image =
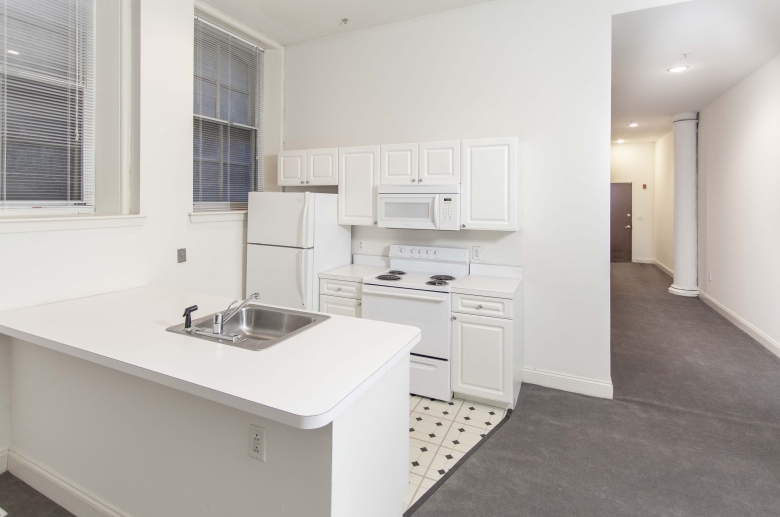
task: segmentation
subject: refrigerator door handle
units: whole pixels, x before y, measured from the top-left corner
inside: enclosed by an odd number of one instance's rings
[[[302,307],[307,307],[307,298],[306,293],[307,289],[306,282],[306,274],[307,266],[306,264],[307,250],[301,250],[300,283],[301,289]]]
[[[304,204],[302,214],[301,226],[300,231],[300,248],[308,248],[307,230],[309,229],[308,218],[310,197],[310,193],[306,192],[304,194]]]

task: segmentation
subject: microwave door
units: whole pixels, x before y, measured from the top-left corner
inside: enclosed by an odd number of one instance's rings
[[[438,229],[438,194],[378,194],[378,207],[379,211],[378,226],[387,228],[414,229]]]

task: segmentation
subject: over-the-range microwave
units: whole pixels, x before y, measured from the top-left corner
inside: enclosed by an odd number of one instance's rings
[[[378,189],[378,195],[377,204],[378,216],[377,226],[387,228],[411,229],[446,230],[460,230],[460,185],[396,186],[380,185]]]

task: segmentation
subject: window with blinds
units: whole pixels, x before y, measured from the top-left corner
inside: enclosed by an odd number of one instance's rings
[[[94,0],[0,0],[0,44],[2,51],[0,58],[0,209],[62,208],[71,207],[90,212],[94,206],[94,8]]]
[[[263,50],[207,22],[195,18],[194,94],[194,142],[193,211],[247,210],[248,192],[262,190],[263,180],[262,151],[262,134]]]

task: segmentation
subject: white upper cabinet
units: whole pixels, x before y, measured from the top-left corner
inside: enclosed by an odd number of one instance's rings
[[[339,155],[338,148],[328,148],[324,149],[306,150],[306,184],[317,185],[338,185],[338,165]]]
[[[279,186],[296,186],[305,185],[306,175],[305,157],[306,152],[302,150],[284,151],[279,153],[278,158],[278,182]]]
[[[461,214],[462,229],[494,230],[503,231],[515,231],[519,229],[519,216],[518,140],[514,137],[488,139],[462,141],[462,159]]]
[[[418,184],[428,185],[457,184],[461,183],[461,141],[447,141],[445,142],[428,142],[419,144],[419,167]]]
[[[381,145],[381,154],[380,183],[384,185],[413,185],[417,184],[418,176],[418,143],[412,143],[410,144],[403,144]]]
[[[338,223],[344,225],[374,225],[376,220],[376,188],[379,183],[380,175],[380,146],[362,146],[364,147],[339,148],[339,164]]]

